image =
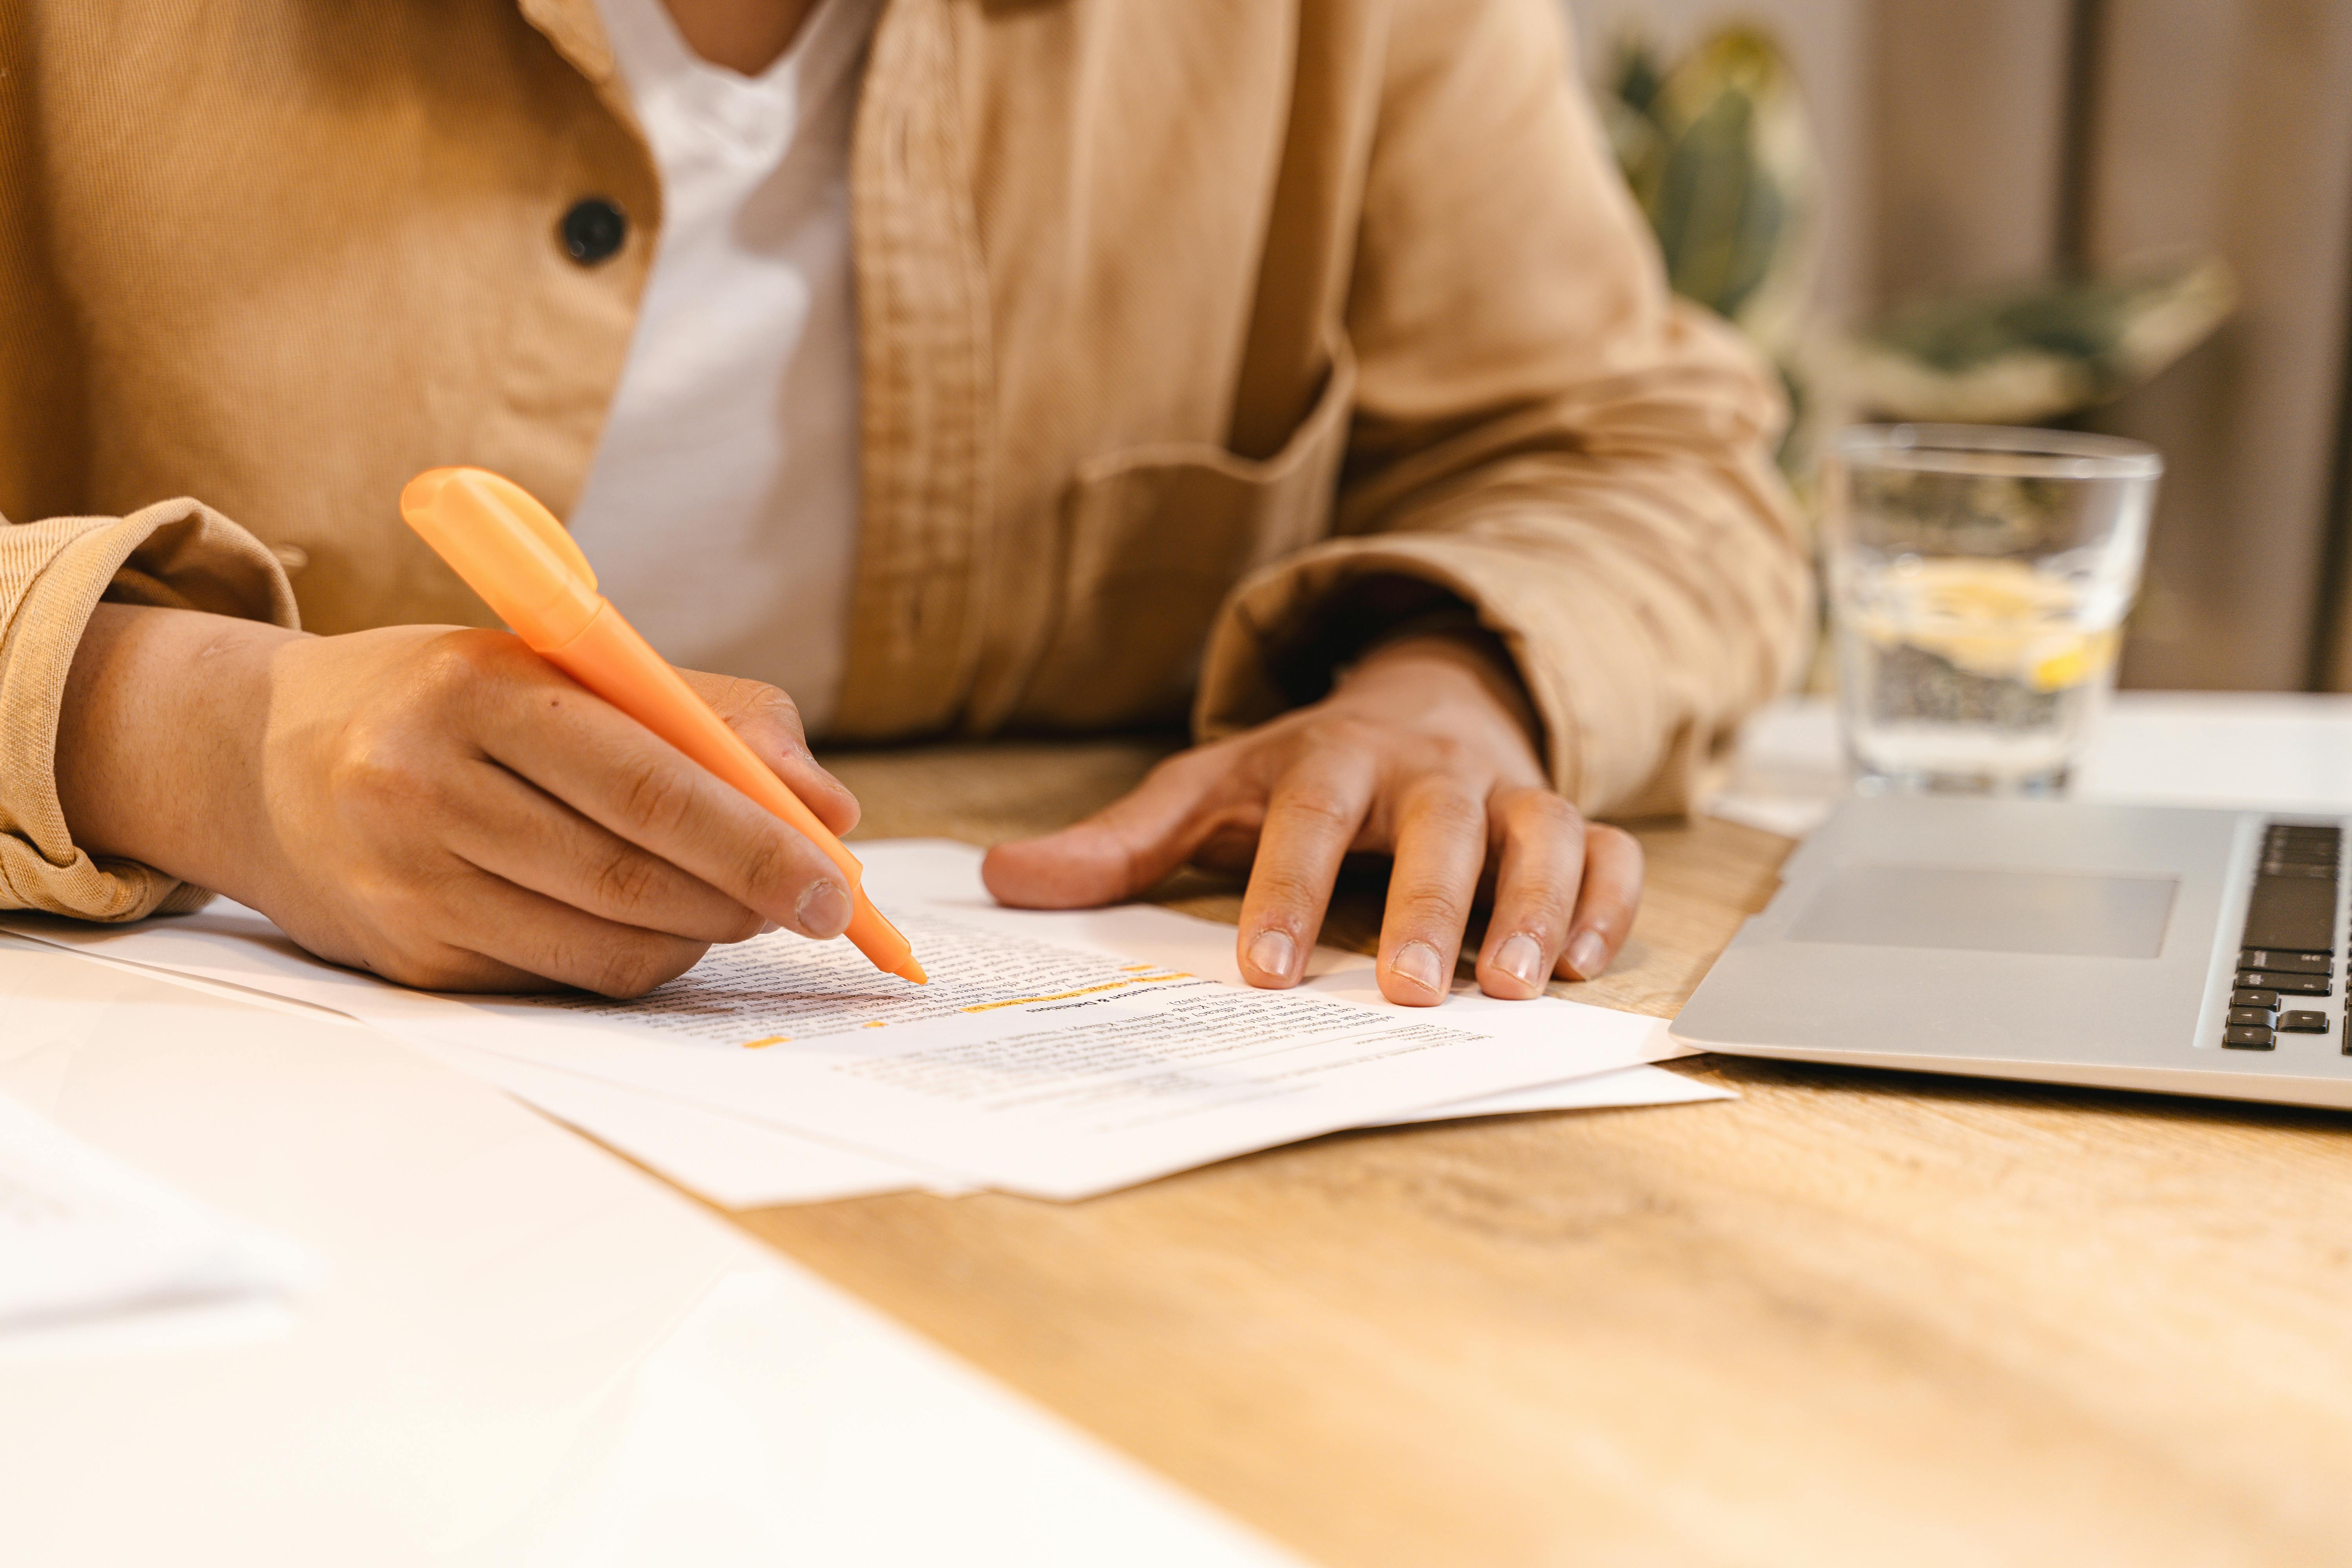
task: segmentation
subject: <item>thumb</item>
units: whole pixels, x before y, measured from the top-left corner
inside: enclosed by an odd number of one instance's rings
[[[1159,766],[1128,795],[1077,824],[1043,837],[1001,844],[987,853],[982,873],[989,891],[1002,903],[1016,908],[1055,909],[1099,907],[1134,897],[1156,884],[1185,861],[1213,823],[1202,806],[1224,773],[1202,752],[1191,752]]]

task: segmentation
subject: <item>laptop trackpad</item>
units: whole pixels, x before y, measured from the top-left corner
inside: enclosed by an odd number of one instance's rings
[[[1852,864],[1842,866],[1795,921],[1788,940],[1807,942],[2142,959],[2158,958],[2179,881],[2167,877]]]

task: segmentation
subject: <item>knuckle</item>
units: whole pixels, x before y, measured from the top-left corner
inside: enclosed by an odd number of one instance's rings
[[[1250,879],[1250,891],[1254,901],[1263,908],[1277,910],[1298,910],[1315,907],[1328,893],[1329,889],[1318,886],[1311,878],[1295,868],[1261,866],[1253,870]]]
[[[395,984],[430,991],[477,991],[496,987],[504,977],[499,970],[481,956],[437,942],[417,942],[394,941],[367,943],[359,956],[362,967]]]
[[[650,953],[638,951],[638,944],[631,943],[617,951],[602,953],[588,966],[586,988],[606,996],[625,999],[642,996],[670,977]]]
[[[1639,915],[1642,903],[1640,886],[1636,884],[1628,887],[1622,897],[1608,910],[1597,914],[1594,924],[1613,933],[1620,933],[1630,931]]]
[[[1574,907],[1580,885],[1578,880],[1552,872],[1540,872],[1515,881],[1509,890],[1509,904],[1515,913],[1514,923],[1533,930],[1549,931],[1562,924]]]
[[[1486,803],[1446,778],[1430,778],[1409,789],[1404,801],[1407,817],[1423,826],[1450,833],[1484,835],[1487,819]]]
[[[1504,802],[1502,809],[1507,819],[1515,829],[1555,828],[1571,830],[1582,824],[1581,813],[1563,796],[1549,789],[1524,788],[1510,793]]]
[[[797,731],[800,721],[796,701],[782,689],[763,682],[746,682],[749,689],[743,702],[745,711],[751,716],[788,725]]]
[[[1276,815],[1295,824],[1352,835],[1360,816],[1353,803],[1328,785],[1311,784],[1285,790],[1269,807],[1269,816]]]
[[[1423,736],[1417,743],[1415,759],[1419,765],[1433,773],[1454,775],[1474,772],[1475,754],[1472,748],[1462,739],[1450,733],[1440,731]]]
[[[485,678],[515,671],[514,653],[521,645],[508,634],[467,628],[435,637],[416,651],[412,677],[417,694],[436,705],[446,705],[476,694]]]
[[[669,833],[683,826],[691,812],[696,792],[693,779],[682,770],[667,765],[666,759],[652,758],[633,764],[621,779],[617,803],[625,821],[655,833]]]
[[[559,949],[550,955],[549,968],[552,973],[569,977],[581,988],[622,1000],[644,995],[691,966],[704,950],[698,945],[676,943],[652,935],[603,940],[579,948]]]
[[[773,731],[796,747],[803,742],[803,727],[795,700],[782,689],[763,682],[740,679],[730,685],[723,710],[744,728]]]
[[[1594,825],[1588,829],[1588,858],[1595,851],[1605,854],[1623,867],[1637,889],[1645,865],[1645,853],[1639,839],[1624,829],[1606,825]]]
[[[1454,889],[1433,886],[1422,886],[1404,889],[1396,901],[1397,913],[1409,922],[1422,928],[1443,925],[1459,926],[1467,915],[1467,900]]]
[[[596,872],[593,886],[600,907],[620,912],[635,912],[649,902],[662,879],[661,862],[632,847],[616,847],[608,852]]]
[[[428,765],[424,751],[384,725],[362,724],[348,728],[326,771],[330,795],[346,808],[366,813],[396,815],[408,819],[438,817],[446,803],[446,783]]]
[[[1303,728],[1302,738],[1313,748],[1370,752],[1380,749],[1383,734],[1382,726],[1357,714],[1341,712],[1318,715]]]
[[[755,902],[773,907],[791,907],[813,871],[793,840],[779,833],[763,833],[748,849],[740,860],[744,884]]]

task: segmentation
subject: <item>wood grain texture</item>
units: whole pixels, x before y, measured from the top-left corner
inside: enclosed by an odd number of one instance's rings
[[[740,1215],[744,1226],[1309,1558],[1332,1564],[2323,1563],[2352,1559],[2352,1124],[2324,1113],[1717,1059],[1693,1069],[1738,1087],[1742,1101],[1663,1110],[1544,1114],[1318,1139],[1081,1204],[908,1195]],[[1159,749],[1128,742],[954,748],[829,759],[868,804],[867,832],[945,834],[983,842],[1068,821],[1138,778]],[[1653,868],[1647,905],[1620,971],[1567,994],[1670,1013],[1743,916],[1769,897],[1784,841],[1713,822],[1642,829]],[[1199,912],[1231,907],[1232,888],[1201,879],[1173,890]],[[1337,923],[1360,941],[1372,917],[1358,892]]]

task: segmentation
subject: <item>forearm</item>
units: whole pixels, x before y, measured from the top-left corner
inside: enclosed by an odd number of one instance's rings
[[[90,617],[67,679],[57,736],[55,771],[59,801],[76,843],[92,857],[133,860],[204,887],[235,892],[257,867],[267,847],[248,842],[257,791],[272,653],[302,635],[264,623],[191,611],[100,604]]]
[[[1364,581],[1412,577],[1475,606],[1480,625],[1498,629],[1540,722],[1548,772],[1556,786],[1589,812],[1638,814],[1686,808],[1708,755],[1746,713],[1769,698],[1796,667],[1809,622],[1810,590],[1804,552],[1760,453],[1625,449],[1540,455],[1508,460],[1381,516],[1379,529],[1318,543],[1243,587],[1219,621],[1205,659],[1199,724],[1205,739],[1233,733],[1317,696],[1291,675],[1313,667],[1298,654],[1318,645],[1317,626]]]
[[[1409,579],[1475,607],[1479,624],[1500,634],[1541,721],[1550,782],[1588,810],[1641,812],[1686,806],[1701,763],[1743,713],[1768,697],[1792,666],[1805,620],[1806,545],[1769,462],[1782,412],[1772,379],[1726,328],[1672,300],[1654,249],[1561,47],[1559,10],[1546,0],[1400,0],[1387,9],[1388,85],[1369,169],[1345,326],[1358,365],[1349,443],[1330,535],[1244,584],[1212,633],[1199,711],[1204,736],[1231,734],[1299,701],[1281,662],[1328,608],[1370,581]]]

